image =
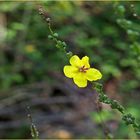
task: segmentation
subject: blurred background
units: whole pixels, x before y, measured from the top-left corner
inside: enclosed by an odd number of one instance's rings
[[[140,106],[139,102],[140,98],[140,43],[139,36],[140,28],[139,19],[134,14],[140,14],[140,3],[138,2],[123,2],[97,2],[75,1],[57,1],[35,2],[3,2],[0,2],[0,138],[31,138],[30,129],[30,122],[27,115],[30,111],[34,123],[38,129],[40,138],[105,138],[102,126],[103,122],[114,138],[137,138],[131,127],[127,127],[121,120],[120,114],[116,111],[112,111],[109,106],[102,104],[102,109],[99,113],[97,109],[96,98],[96,94],[89,83],[88,88],[80,89],[74,84],[72,80],[65,77],[63,73],[63,66],[69,63],[64,54],[56,49],[55,45],[52,41],[48,39],[49,32],[46,23],[38,13],[38,6],[41,5],[44,7],[52,21],[52,27],[54,31],[59,33],[60,38],[66,42],[69,50],[81,57],[86,55],[90,57],[91,66],[97,68],[102,72],[103,76],[101,81],[104,85],[104,89],[110,98],[118,100],[125,106],[126,110],[130,112],[136,117],[140,124]]]

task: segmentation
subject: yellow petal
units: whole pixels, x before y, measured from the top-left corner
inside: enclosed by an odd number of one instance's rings
[[[98,70],[94,68],[90,68],[86,73],[85,72],[87,80],[91,81],[95,81],[102,78],[102,75],[99,70]]]
[[[72,66],[81,67],[82,65],[81,66],[81,61],[77,55],[75,55],[70,58],[70,63]]]
[[[82,65],[86,67],[86,68],[90,68],[89,61],[89,57],[85,56],[86,57],[83,57],[81,61],[82,61]]]
[[[74,76],[73,80],[75,84],[79,87],[86,87],[87,85],[87,80],[85,76],[85,75],[82,74],[84,73],[78,73],[78,74]]]
[[[65,75],[66,76],[70,78],[74,77],[77,73],[78,72],[78,68],[74,67],[75,66],[66,65],[63,70]]]

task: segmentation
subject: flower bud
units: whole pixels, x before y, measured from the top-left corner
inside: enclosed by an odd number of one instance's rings
[[[53,39],[52,35],[48,35],[49,40],[50,39]]]
[[[65,46],[66,46],[66,44],[63,40],[62,45]]]
[[[48,22],[46,23],[50,23],[51,19],[49,18],[44,19]]]
[[[72,57],[73,54],[70,50],[67,54],[68,57]]]
[[[58,37],[58,33],[54,33],[53,36],[57,38]]]

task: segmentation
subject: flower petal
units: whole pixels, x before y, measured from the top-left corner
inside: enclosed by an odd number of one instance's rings
[[[83,66],[87,67],[85,68],[90,68],[89,61],[89,57],[85,56],[86,57],[83,57],[81,61]]]
[[[98,70],[94,68],[90,68],[86,73],[86,76],[87,80],[91,81],[95,81],[102,78],[102,75],[99,70]]]
[[[70,59],[70,63],[72,66],[81,67],[81,62],[80,58],[76,55],[72,56]]]
[[[77,74],[78,70],[79,69],[73,66],[67,65],[63,67],[65,68],[63,69],[65,76],[69,77],[67,78],[72,78]]]
[[[75,84],[79,87],[86,87],[87,85],[87,80],[85,76],[85,75],[82,74],[84,73],[78,73],[78,74],[74,76],[73,80]]]

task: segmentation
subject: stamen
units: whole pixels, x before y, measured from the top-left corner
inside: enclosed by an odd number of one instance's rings
[[[86,71],[90,68],[86,68],[85,65],[81,67],[80,66],[79,71],[82,72],[86,73]]]

